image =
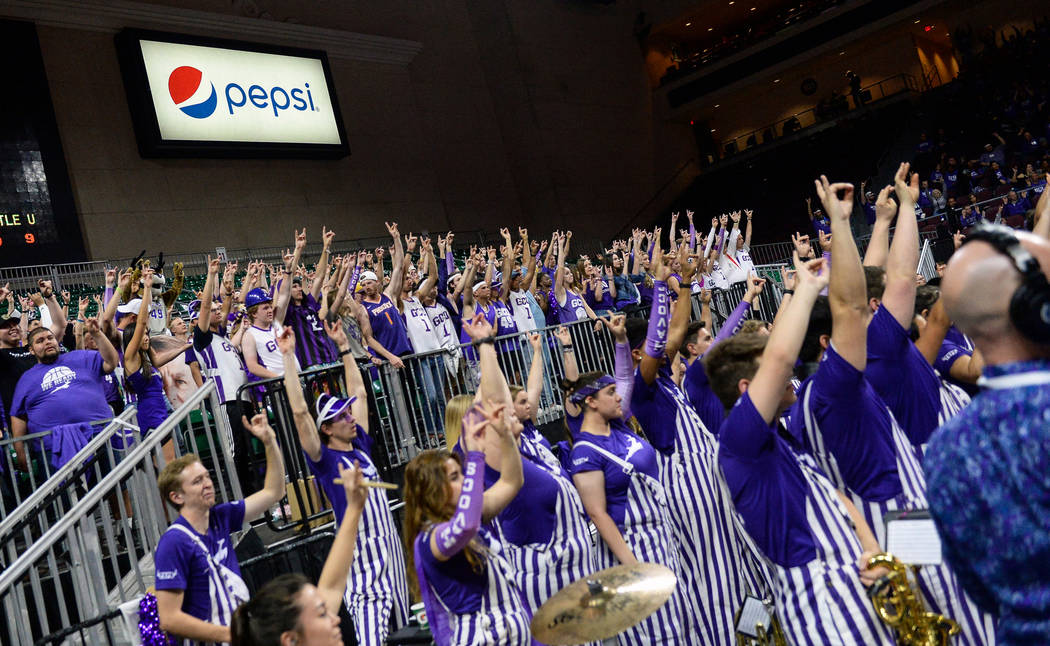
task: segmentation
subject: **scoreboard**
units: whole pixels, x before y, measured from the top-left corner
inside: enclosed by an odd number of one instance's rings
[[[10,49],[20,52],[19,63],[5,67],[5,75],[18,91],[18,100],[7,101],[0,105],[0,267],[71,262],[84,260],[84,246],[41,55],[35,29],[31,23],[2,20],[0,24],[0,36]]]

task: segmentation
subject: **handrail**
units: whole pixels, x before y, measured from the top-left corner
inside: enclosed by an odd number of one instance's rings
[[[130,405],[120,415],[110,420],[106,427],[93,438],[68,462],[63,465],[38,487],[34,490],[32,494],[20,503],[0,521],[0,539],[2,539],[27,516],[38,504],[51,495],[52,491],[62,485],[73,472],[81,468],[83,460],[88,456],[94,455],[96,450],[108,442],[118,429],[122,429],[130,424],[130,414],[136,412],[136,405]],[[20,437],[17,441],[24,441],[26,437]]]
[[[139,462],[150,456],[150,452],[160,446],[191,411],[195,409],[216,390],[214,382],[208,381],[191,395],[189,399],[128,453],[126,457],[75,503],[73,507],[35,541],[12,563],[0,573],[0,595],[17,582],[47,550],[55,544],[101,502],[120,481],[138,467]]]

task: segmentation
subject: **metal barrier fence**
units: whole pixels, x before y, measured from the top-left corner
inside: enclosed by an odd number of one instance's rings
[[[50,431],[0,441],[5,463],[4,475],[6,487],[0,525],[0,553],[11,555],[16,553],[20,542],[23,546],[46,531],[48,524],[60,518],[75,501],[78,495],[100,479],[107,469],[117,461],[122,452],[113,445],[122,446],[131,433],[138,430],[134,424],[136,408],[130,405],[116,418],[95,423],[106,424],[83,448],[57,469],[53,467],[42,445],[43,440],[49,439]],[[16,462],[13,448],[21,444],[28,463],[23,470]]]
[[[368,362],[357,364],[369,394],[369,418],[374,461],[384,480],[399,481],[396,472],[421,451],[445,447],[444,419],[446,402],[457,395],[473,395],[478,388],[479,374],[476,356],[470,344],[464,344],[453,350],[441,350],[402,357],[404,368],[398,369],[387,363],[376,366]],[[276,432],[283,452],[289,480],[289,505],[267,521],[273,531],[299,530],[327,520],[331,509],[313,482],[307,459],[300,449],[290,407],[283,386],[283,379],[277,378],[245,385],[240,392],[253,401],[258,411],[266,411]],[[544,380],[537,420],[541,425],[559,419],[565,406],[559,384],[565,373],[561,344],[554,336],[560,325],[540,329]],[[573,355],[580,373],[592,370],[613,371],[612,338],[604,325],[586,319],[565,325],[573,344]],[[496,344],[500,365],[510,384],[525,385],[533,358],[533,351],[528,339],[530,332],[497,337]],[[339,364],[323,366],[299,374],[309,405],[322,393],[346,396],[343,366]],[[392,508],[401,504],[394,499]]]
[[[3,570],[0,574],[0,644],[55,643],[55,636],[75,625],[80,643],[95,644],[127,643],[113,637],[120,624],[109,619],[112,609],[143,594],[153,581],[152,554],[172,515],[161,500],[156,485],[157,472],[165,465],[164,445],[172,439],[176,456],[195,448],[212,474],[218,503],[243,497],[234,467],[229,440],[229,426],[223,414],[212,415],[211,411],[221,411],[214,385],[208,382],[145,438],[137,438],[135,444],[96,483],[71,502],[69,511],[49,524],[38,538],[15,551],[10,543],[2,554]]]

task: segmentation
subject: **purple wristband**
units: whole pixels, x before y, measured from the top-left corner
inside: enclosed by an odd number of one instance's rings
[[[622,399],[621,406],[625,420],[631,417],[630,402],[633,394],[634,378],[634,366],[629,343],[615,343],[614,356],[614,377],[616,384],[616,391]]]
[[[659,358],[663,356],[667,340],[670,317],[669,298],[665,281],[654,281],[653,288],[653,297],[645,346],[645,352],[649,357]]]
[[[485,469],[484,454],[478,451],[469,451],[464,466],[462,487],[455,514],[451,520],[438,525],[435,529],[438,550],[446,557],[450,558],[461,551],[476,534],[480,526],[482,512],[484,491],[484,475]]]

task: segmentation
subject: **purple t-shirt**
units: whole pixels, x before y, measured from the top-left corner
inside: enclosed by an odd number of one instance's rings
[[[416,538],[423,571],[428,583],[434,590],[442,603],[454,614],[468,614],[476,612],[481,609],[483,599],[487,596],[488,586],[488,579],[485,571],[477,572],[466,558],[465,550],[461,550],[449,559],[442,562],[434,556],[430,544],[430,531],[423,531]],[[494,544],[498,542],[485,526],[479,528],[477,539],[485,544]],[[485,567],[492,567],[486,563]]]
[[[589,306],[594,310],[612,310],[615,305],[609,289],[609,284],[607,280],[601,278],[602,288],[602,299],[598,301],[595,297],[595,291],[589,287],[585,289],[585,298]]]
[[[296,336],[295,352],[301,367],[305,369],[311,366],[335,362],[338,358],[336,349],[324,330],[318,314],[320,305],[312,294],[304,293],[302,303],[298,305],[290,301],[287,310],[284,323],[291,326]]]
[[[349,451],[336,450],[322,444],[320,458],[316,463],[307,455],[307,461],[310,469],[325,495],[331,503],[337,524],[341,522],[346,510],[347,505],[344,488],[333,481],[339,477],[339,465],[349,468],[353,467],[356,459],[360,464],[365,478],[370,480],[379,477],[371,458],[373,438],[358,424],[356,436],[352,441],[353,450]]]
[[[898,495],[902,490],[897,468],[892,419],[886,406],[865,379],[864,374],[840,356],[832,346],[826,350],[816,373],[805,380],[799,390],[802,395],[792,407],[787,428],[797,441],[804,442],[806,421],[804,397],[808,394],[809,410],[820,430],[824,449],[834,457],[846,485],[865,500],[882,501]],[[807,449],[813,453],[813,447],[807,444]]]
[[[155,589],[184,591],[182,611],[204,621],[211,621],[211,610],[209,590],[210,570],[208,560],[196,542],[180,530],[168,530],[161,537],[154,555],[156,575]],[[216,505],[210,510],[208,531],[203,535],[197,535],[214,558],[235,573],[240,574],[239,566],[230,534],[240,529],[243,524],[245,509],[243,500]],[[192,526],[180,515],[172,524],[181,524],[196,534]]]
[[[413,350],[409,340],[405,323],[395,304],[386,294],[380,294],[379,302],[373,303],[366,300],[362,302],[369,314],[374,337],[383,347],[394,355],[401,356],[412,354]]]
[[[725,418],[725,410],[721,402],[712,390],[701,358],[696,358],[686,371],[683,381],[683,387],[691,403],[701,420],[708,429],[719,429]]]
[[[868,363],[864,375],[887,405],[913,445],[917,447],[926,443],[930,435],[937,426],[940,407],[940,381],[934,370],[911,341],[908,330],[902,327],[885,307],[879,307],[868,326],[867,334],[868,350]]]
[[[560,489],[555,477],[546,470],[527,459],[522,459],[524,481],[523,486],[515,497],[498,515],[504,536],[509,542],[520,546],[537,543],[546,544],[550,541],[554,528]],[[499,480],[500,473],[486,465],[484,477],[486,490]]]
[[[658,478],[659,470],[656,451],[647,441],[613,423],[611,427],[611,436],[602,436],[584,432],[578,433],[571,454],[571,475],[592,471],[603,471],[605,480],[606,509],[613,521],[622,529],[624,525],[627,504],[628,492],[631,485],[631,478],[618,463],[614,462],[604,455],[579,443],[588,442],[600,447],[633,465],[636,470],[653,478]]]
[[[934,367],[946,381],[959,387],[966,391],[969,395],[974,396],[979,392],[979,388],[975,384],[958,381],[950,377],[950,371],[953,364],[963,356],[967,356],[972,357],[973,351],[966,347],[950,341],[946,338],[939,349],[937,357],[934,363]]]
[[[55,362],[50,364],[39,363],[28,370],[21,376],[15,390],[10,414],[27,420],[29,433],[44,431],[62,425],[108,419],[113,417],[113,413],[107,402],[102,357],[97,351],[79,350],[59,355]]]
[[[718,458],[736,508],[743,520],[745,528],[765,555],[780,566],[793,567],[807,563],[817,557],[816,548],[806,515],[806,499],[809,492],[809,485],[788,442],[780,436],[774,426],[765,422],[745,392],[729,412],[719,432],[720,448]]]
[[[630,403],[632,413],[639,423],[655,449],[666,455],[670,455],[675,451],[677,434],[676,422],[679,403],[663,388],[679,388],[671,380],[665,363],[652,384],[647,384],[641,374],[640,368],[636,369],[634,386]]]
[[[559,304],[556,297],[553,288],[550,294],[550,307],[548,315],[548,324],[555,324],[553,323],[566,324],[588,318],[583,298],[571,290],[566,290],[565,295],[564,304]],[[552,313],[554,317],[552,321]]]

